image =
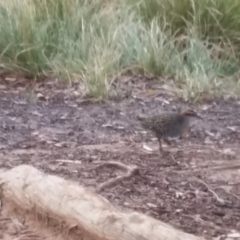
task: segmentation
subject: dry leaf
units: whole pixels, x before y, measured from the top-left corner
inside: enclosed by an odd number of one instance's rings
[[[182,192],[176,191],[175,194],[176,198],[182,198],[184,194]]]
[[[236,126],[229,126],[226,128],[234,132],[237,132],[237,128],[239,127]]]
[[[65,159],[67,160],[63,159],[54,160],[57,162],[68,163],[81,164],[82,164],[82,161],[76,160],[71,160]]]
[[[184,210],[182,209],[176,209],[175,212],[178,213],[182,212]]]
[[[157,205],[150,203],[146,203],[146,205],[150,208],[157,208]]]
[[[212,107],[213,106],[209,105],[205,104],[206,105],[201,106],[201,108],[204,112],[205,111]]]
[[[146,145],[144,144],[143,143],[143,148],[148,151],[151,152],[154,150],[152,149]]]
[[[6,76],[5,80],[11,82],[17,81],[16,80],[15,76],[14,78],[8,77],[7,77]]]
[[[49,98],[40,93],[37,94],[37,99],[43,101],[47,101],[48,99]]]
[[[229,155],[235,156],[236,154],[232,149],[228,148],[226,149],[224,149],[223,152],[224,154]]]
[[[209,137],[206,137],[204,141],[205,144],[212,144],[214,142],[212,141],[211,141]]]
[[[210,136],[213,137],[215,136],[215,134],[207,130],[206,129],[205,133]]]
[[[236,231],[233,230],[232,233],[228,234],[227,237],[229,238],[236,239],[240,239],[240,233]]]

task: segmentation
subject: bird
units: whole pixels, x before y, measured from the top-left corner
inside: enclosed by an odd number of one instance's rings
[[[194,118],[202,119],[202,117],[197,114],[194,110],[189,108],[190,109],[181,110],[177,112],[163,113],[158,114],[151,116],[145,117],[138,115],[137,118],[140,122],[143,128],[147,130],[149,130],[155,135],[158,140],[159,144],[159,148],[160,154],[165,154],[169,152],[163,150],[162,145],[162,140],[170,147],[171,143],[168,139],[169,137],[173,138],[175,137],[179,137],[181,138],[189,131],[190,127],[190,121],[193,117]]]

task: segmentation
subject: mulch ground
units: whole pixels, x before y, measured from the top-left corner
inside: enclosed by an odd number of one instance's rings
[[[233,231],[240,231],[240,150],[239,146],[240,132],[240,100],[236,98],[228,98],[224,100],[208,100],[194,106],[185,101],[177,99],[171,95],[166,83],[152,78],[146,78],[138,76],[124,76],[121,84],[121,94],[113,94],[112,98],[101,102],[86,101],[78,94],[78,84],[68,88],[60,86],[39,85],[38,91],[35,95],[19,86],[12,89],[0,84],[0,168],[9,168],[22,164],[30,164],[49,173],[58,175],[96,189],[111,202],[122,207],[142,212],[168,223],[189,233],[213,237],[229,234]],[[136,119],[137,114],[151,114],[163,111],[174,111],[179,108],[184,108],[189,106],[193,107],[205,120],[193,122],[191,131],[185,139],[177,141],[171,147],[163,146],[171,152],[170,156],[160,157],[158,150],[158,143],[151,133],[143,130]],[[130,168],[135,165],[138,170],[129,177],[122,180],[111,186],[103,184],[126,173],[117,164],[98,166],[109,161],[121,163]]]

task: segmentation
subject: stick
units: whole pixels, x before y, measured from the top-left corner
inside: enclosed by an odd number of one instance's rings
[[[134,165],[128,166],[122,163],[114,161],[110,161],[102,163],[100,160],[101,165],[100,165],[94,169],[98,169],[104,167],[109,167],[114,166],[123,171],[127,173],[126,174],[118,176],[115,178],[113,178],[99,185],[99,186],[97,189],[98,192],[102,191],[104,188],[109,187],[109,188],[114,186],[121,182],[122,181],[128,179],[134,175],[137,175],[139,172],[139,170],[137,166],[132,166]]]
[[[208,191],[211,192],[218,202],[222,204],[226,203],[226,201],[218,196],[216,193],[216,192],[213,191],[206,183],[199,179],[195,179],[196,181],[202,183],[206,188],[207,186]]]

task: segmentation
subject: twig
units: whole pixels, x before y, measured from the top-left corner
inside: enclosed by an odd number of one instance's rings
[[[216,199],[219,203],[224,204],[226,201],[219,197],[206,183],[199,179],[195,178],[195,180],[201,183],[206,187],[207,187],[208,191],[211,192]]]
[[[210,166],[209,170],[219,170],[217,171],[221,170],[225,170],[236,169],[240,168],[240,164],[235,164],[233,165],[220,166],[214,167],[211,168]]]
[[[80,164],[82,164],[82,161],[76,160],[61,159],[58,159],[54,161],[57,161],[55,162],[67,163]]]
[[[106,162],[102,163],[100,160],[101,165],[98,166],[94,169],[98,169],[104,167],[109,167],[114,166],[125,172],[126,172],[126,174],[118,176],[115,178],[113,178],[101,184],[100,185],[97,189],[98,192],[102,191],[104,188],[108,187],[112,187],[119,183],[120,182],[129,178],[133,176],[134,175],[139,173],[139,170],[137,166],[127,166],[124,164],[119,162],[111,161]]]
[[[237,194],[232,193],[229,191],[228,191],[222,187],[218,187],[218,189],[222,189],[220,190],[226,191],[224,192],[230,195],[231,195],[239,200],[240,200],[240,196],[235,195]]]

